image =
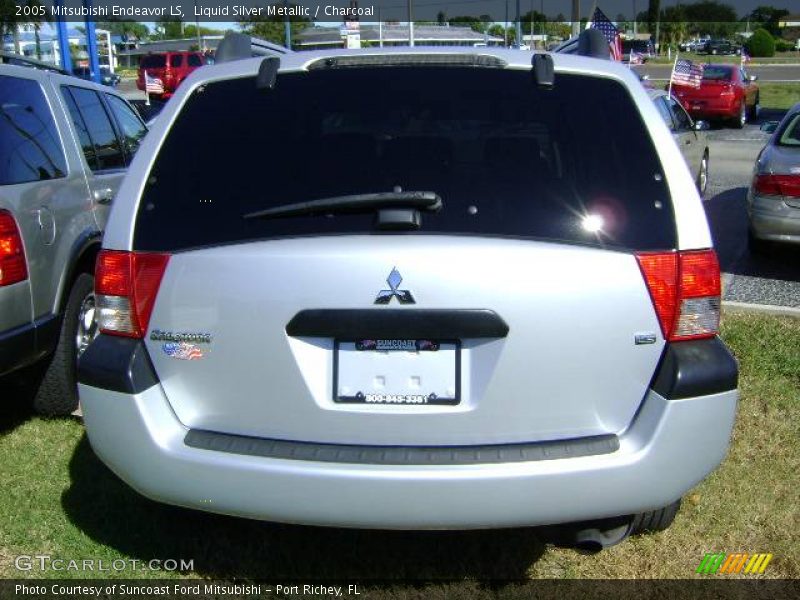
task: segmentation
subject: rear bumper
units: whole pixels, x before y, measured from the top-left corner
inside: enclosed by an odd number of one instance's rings
[[[507,463],[443,465],[399,465],[343,463],[261,457],[190,447],[185,442],[188,429],[178,421],[158,383],[138,393],[121,393],[82,384],[79,388],[89,440],[97,455],[122,479],[146,497],[170,504],[226,514],[282,522],[332,526],[403,529],[467,529],[551,524],[629,514],[668,505],[694,486],[721,462],[727,451],[737,403],[737,390],[690,398],[669,401],[651,390],[632,425],[619,435],[619,448],[614,452],[591,456]]]
[[[719,97],[715,98],[704,98],[700,99],[688,98],[680,98],[680,102],[693,119],[698,120],[705,120],[725,118],[735,118],[739,116],[740,102],[734,97]]]
[[[765,240],[800,244],[800,208],[795,208],[776,198],[766,198],[754,195],[751,190],[749,197],[748,210],[751,230],[756,238]]]

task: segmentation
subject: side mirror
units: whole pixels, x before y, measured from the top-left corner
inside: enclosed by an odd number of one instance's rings
[[[777,128],[779,124],[779,121],[768,121],[761,124],[760,130],[766,133],[773,133]]]
[[[758,77],[757,75],[750,75],[749,77],[749,81],[753,82],[757,81]]]
[[[703,120],[699,120],[694,123],[694,129],[697,131],[706,131],[710,130],[710,126],[709,122]]]

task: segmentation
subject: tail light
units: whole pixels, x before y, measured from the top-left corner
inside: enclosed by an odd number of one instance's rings
[[[780,174],[756,174],[753,181],[753,188],[755,192],[760,195],[767,195],[784,196],[800,198],[800,175]]]
[[[713,250],[688,252],[652,253],[638,254],[637,258],[659,319],[663,335],[669,342],[712,337],[718,333],[719,325],[721,286],[719,265],[716,254]]]
[[[16,221],[9,211],[0,210],[0,287],[10,285],[27,279],[28,275],[23,243]]]
[[[98,325],[101,331],[108,334],[137,338],[144,337],[162,278],[170,256],[165,254],[102,250],[98,256],[95,273],[95,285]]]

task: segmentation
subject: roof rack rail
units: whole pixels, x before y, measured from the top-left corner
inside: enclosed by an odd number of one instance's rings
[[[30,67],[55,72],[66,75],[70,75],[72,74],[55,65],[10,52],[0,51],[0,64],[7,64]]]
[[[554,48],[552,52],[564,54],[575,54],[595,58],[606,59],[610,59],[609,45],[601,31],[591,28],[583,31],[577,36],[569,39],[563,42]]]
[[[227,32],[217,48],[215,56],[215,63],[229,62],[259,56],[271,56],[287,54],[293,51],[289,49],[262,39],[252,37],[243,33]]]

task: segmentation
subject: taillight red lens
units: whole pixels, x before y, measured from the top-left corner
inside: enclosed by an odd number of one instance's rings
[[[23,243],[16,221],[9,211],[0,209],[0,286],[7,286],[27,279],[28,275]]]
[[[674,341],[712,337],[718,333],[721,289],[720,271],[716,253],[712,250],[688,252],[651,253],[639,254],[637,258],[653,302],[665,340]]]
[[[754,177],[753,184],[753,188],[756,193],[760,195],[769,195],[784,196],[800,198],[800,175],[784,174],[758,174]]]
[[[102,250],[98,256],[95,275],[95,289],[97,297],[98,319],[100,330],[108,334],[139,338],[143,337],[146,331],[160,284],[170,256],[166,254]]]

